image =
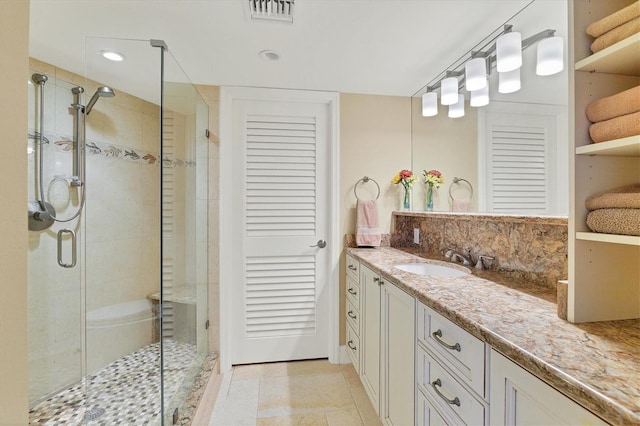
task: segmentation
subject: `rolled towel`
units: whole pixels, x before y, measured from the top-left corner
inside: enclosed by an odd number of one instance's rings
[[[587,215],[587,226],[595,232],[612,234],[640,236],[640,209],[599,209],[591,212]]]
[[[640,17],[636,17],[630,21],[623,24],[617,27],[595,39],[591,45],[591,51],[594,53],[598,52],[623,40],[639,32],[640,32]]]
[[[594,37],[598,37],[611,30],[639,16],[640,16],[640,0],[637,1],[628,6],[613,13],[599,20],[594,22],[588,26],[586,33]]]
[[[592,139],[595,143],[623,138],[638,135],[640,135],[640,112],[634,112],[636,113],[629,114],[592,124],[589,128],[589,133]]]
[[[640,111],[640,85],[616,94],[592,101],[586,108],[586,114],[588,119],[592,122],[598,122],[624,115]]]
[[[378,229],[378,214],[377,205],[375,200],[363,201],[358,199],[356,207],[356,244],[360,247],[379,247],[381,243],[381,235]]]
[[[637,183],[595,194],[586,199],[585,206],[588,210],[592,210],[612,208],[631,208],[640,209],[640,183]]]

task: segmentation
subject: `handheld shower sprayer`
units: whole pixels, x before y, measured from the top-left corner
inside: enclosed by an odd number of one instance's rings
[[[90,112],[100,97],[114,97],[115,93],[112,89],[106,86],[103,86],[98,88],[88,103],[85,108],[85,115],[89,115]]]

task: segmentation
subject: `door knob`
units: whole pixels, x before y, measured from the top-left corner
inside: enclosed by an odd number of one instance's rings
[[[321,239],[314,245],[313,245],[309,247],[314,247],[325,248],[327,243],[326,242],[326,241]]]

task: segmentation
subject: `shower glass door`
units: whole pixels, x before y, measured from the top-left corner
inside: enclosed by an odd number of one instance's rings
[[[170,424],[193,415],[193,407],[184,403],[194,390],[194,384],[208,351],[207,330],[207,222],[208,108],[170,53],[155,41],[86,37],[85,70],[71,70],[32,59],[29,80],[29,197],[38,208],[46,200],[47,212],[55,209],[57,219],[66,220],[84,207],[76,220],[55,223],[47,229],[29,231],[29,325],[30,412],[31,422],[56,421],[60,424]],[[119,52],[125,60],[111,63],[101,55],[106,51]],[[74,139],[85,136],[85,151],[74,149]],[[45,99],[42,125],[39,110],[42,89]],[[40,174],[40,134],[42,138],[43,169]],[[74,234],[76,251],[75,266],[72,261]],[[78,126],[77,117],[84,118],[84,125]]]

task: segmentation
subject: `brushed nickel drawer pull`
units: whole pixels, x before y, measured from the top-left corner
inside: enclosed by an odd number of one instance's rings
[[[353,341],[351,340],[349,340],[348,343],[349,348],[355,351],[356,350],[357,350],[356,346],[353,345]]]
[[[349,263],[348,268],[353,271],[357,270],[357,269],[354,265],[350,264]]]
[[[439,396],[449,404],[451,405],[455,405],[460,406],[460,401],[458,397],[456,397],[453,399],[449,399],[440,392],[438,388],[442,386],[441,381],[439,378],[434,381],[431,384],[433,388],[438,395]]]
[[[351,294],[353,295],[357,295],[357,290],[356,292],[353,288],[349,288],[347,291]]]
[[[357,319],[356,315],[353,314],[353,311],[349,310],[351,311],[348,311],[348,316],[352,318],[353,319]]]
[[[442,332],[439,328],[438,330],[432,333],[433,338],[440,344],[448,349],[453,350],[457,350],[455,351],[461,352],[461,347],[459,343],[457,343],[454,345],[450,345],[445,342],[441,340],[442,334]]]

